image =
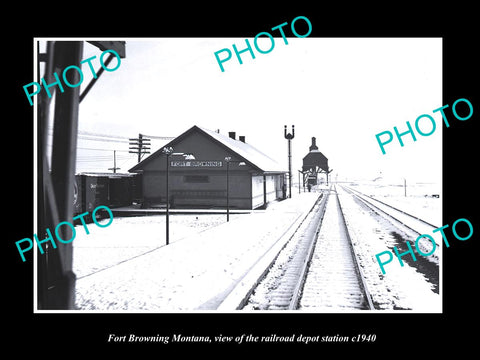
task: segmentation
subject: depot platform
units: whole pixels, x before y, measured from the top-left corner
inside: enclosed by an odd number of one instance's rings
[[[247,275],[262,264],[267,266],[293,234],[319,198],[320,192],[294,194],[291,199],[271,203],[267,209],[233,217],[229,222],[223,221],[206,229],[190,229],[190,233],[165,245],[164,236],[165,222],[162,216],[142,216],[137,219],[129,217],[124,219],[114,216],[114,223],[102,232],[92,233],[89,239],[76,239],[73,263],[81,269],[89,267],[93,271],[88,274],[77,276],[75,309],[99,312],[172,312],[223,311],[217,309],[231,292],[248,279]],[[171,226],[172,237],[180,230],[178,226]],[[157,215],[166,209],[157,209]]]

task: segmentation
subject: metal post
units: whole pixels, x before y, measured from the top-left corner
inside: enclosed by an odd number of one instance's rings
[[[292,180],[291,165],[291,139],[288,139],[288,160],[289,178],[289,198],[291,198],[291,184]]]
[[[166,245],[169,245],[169,205],[170,201],[169,190],[169,170],[170,156],[173,155],[182,155],[188,157],[192,157],[194,158],[192,153],[179,153],[181,152],[174,153],[172,147],[165,147],[162,149],[162,153],[166,155]]]
[[[292,125],[292,132],[287,134],[287,125],[284,125],[284,136],[288,141],[288,158],[289,174],[288,179],[289,177],[289,197],[290,199],[292,195],[291,190],[292,175],[291,166],[291,141],[294,137],[294,125]]]
[[[166,160],[167,161],[166,166],[166,245],[169,245],[169,158],[170,154],[167,153]]]
[[[267,204],[267,181],[266,176],[267,175],[263,174],[263,195],[264,205],[263,205],[266,210]]]
[[[299,195],[301,193],[300,182],[301,181],[300,178],[300,170],[298,173],[298,185]]]
[[[229,166],[231,158],[232,157],[225,157],[226,165],[227,165],[226,172],[226,180],[227,202],[227,222],[229,222]]]
[[[166,245],[169,245],[169,159],[170,155],[174,152],[172,147],[165,147],[161,150],[166,156]]]
[[[229,222],[229,161],[227,161],[227,222]]]

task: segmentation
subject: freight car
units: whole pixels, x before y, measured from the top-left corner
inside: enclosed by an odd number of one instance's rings
[[[74,216],[86,212],[91,212],[97,207],[101,205],[107,206],[111,208],[126,206],[142,202],[142,189],[141,174],[94,173],[83,173],[75,175],[74,192]],[[92,219],[87,220],[92,221]]]

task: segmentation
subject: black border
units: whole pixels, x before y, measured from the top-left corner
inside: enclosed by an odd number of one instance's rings
[[[99,354],[105,350],[111,355],[131,349],[139,353],[152,351],[159,357],[168,349],[188,353],[197,347],[206,352],[192,354],[197,356],[227,350],[235,353],[256,348],[258,344],[215,344],[205,345],[119,344],[107,343],[108,334],[160,335],[177,333],[214,336],[220,334],[231,336],[250,334],[258,336],[279,335],[334,335],[377,334],[375,343],[350,344],[345,349],[370,351],[386,346],[391,350],[382,357],[396,352],[411,356],[421,350],[433,355],[435,350],[461,345],[465,351],[475,344],[473,331],[469,323],[476,309],[475,280],[478,249],[478,214],[474,212],[476,169],[475,129],[480,111],[478,100],[478,38],[474,34],[474,8],[457,3],[447,9],[442,5],[424,10],[404,4],[382,9],[374,6],[341,4],[338,9],[331,9],[319,3],[300,10],[290,8],[290,4],[276,3],[263,12],[244,3],[220,5],[195,9],[188,5],[176,12],[169,6],[157,3],[131,5],[107,4],[102,11],[92,4],[61,12],[52,11],[54,4],[39,6],[22,13],[21,31],[3,44],[9,51],[4,56],[4,69],[8,69],[8,86],[4,87],[6,132],[11,144],[4,146],[6,160],[4,188],[7,214],[5,244],[7,263],[5,270],[4,297],[6,301],[7,331],[6,345],[13,350],[25,351],[27,346],[38,353],[54,356],[62,355],[61,349],[68,348],[66,355]],[[32,314],[33,300],[32,262],[21,263],[13,242],[33,234],[33,111],[26,102],[22,87],[33,78],[33,37],[50,36],[174,37],[233,36],[248,38],[300,15],[308,17],[313,25],[312,37],[443,37],[443,104],[451,104],[459,98],[468,98],[474,106],[474,117],[464,122],[453,120],[449,129],[443,128],[444,155],[444,224],[451,224],[458,218],[468,218],[474,226],[474,236],[467,242],[451,241],[451,247],[444,250],[443,284],[444,314],[205,314]],[[308,345],[296,344],[296,348],[305,350],[320,349],[344,349],[344,343],[313,343]],[[261,347],[280,352],[293,344],[265,343]],[[452,119],[451,110],[447,109],[446,114]],[[12,32],[4,29],[6,36]]]

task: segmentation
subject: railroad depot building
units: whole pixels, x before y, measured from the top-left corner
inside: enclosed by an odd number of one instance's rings
[[[253,209],[265,206],[270,202],[284,197],[284,185],[287,172],[275,161],[246,142],[245,137],[241,135],[237,140],[235,132],[230,132],[228,136],[196,126],[193,126],[160,149],[129,170],[129,172],[142,174],[143,201],[146,207],[162,204],[166,203],[167,155],[161,150],[170,147],[174,150],[168,157],[168,182],[170,206],[174,208],[227,208],[227,180],[228,178],[228,203],[230,208],[245,209]]]

